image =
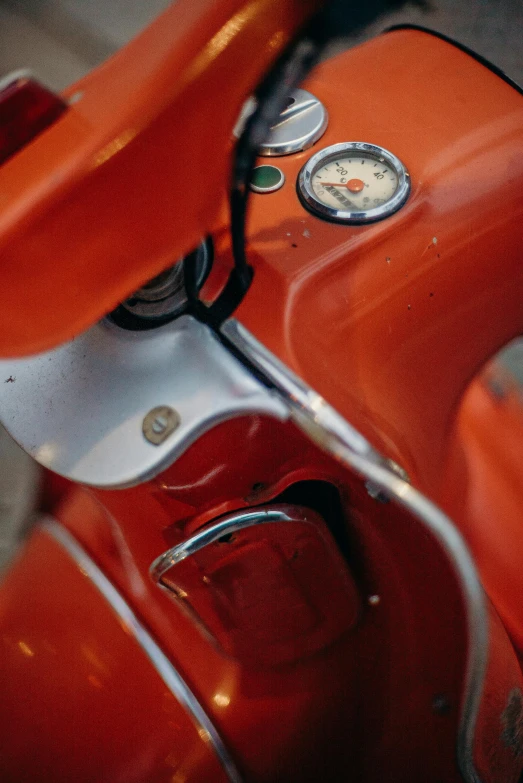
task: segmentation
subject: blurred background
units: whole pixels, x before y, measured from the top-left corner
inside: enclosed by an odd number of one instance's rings
[[[101,63],[143,28],[169,4],[168,0],[0,0],[0,77],[15,69],[30,68],[43,83],[57,90],[61,90]],[[441,32],[470,47],[504,70],[513,79],[523,85],[523,0],[431,0],[429,10],[408,7],[381,20],[356,40],[341,40],[333,44],[332,53],[374,35],[392,24],[411,23],[423,25]],[[0,568],[9,560],[37,496],[39,472],[35,464],[17,446],[0,427]],[[501,361],[523,385],[523,341],[516,341],[500,354]]]
[[[0,73],[23,67],[29,67],[52,88],[61,89],[98,65],[125,43],[171,3],[166,0],[52,0],[0,0]],[[386,26],[405,22],[425,25],[448,35],[469,46],[500,67],[516,81],[523,82],[523,2],[519,0],[429,0],[430,11],[408,7],[387,17],[367,31],[366,36],[374,35]],[[341,42],[338,46],[343,47],[348,42]]]

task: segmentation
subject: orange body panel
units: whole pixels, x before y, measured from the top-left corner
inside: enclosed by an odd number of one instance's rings
[[[457,517],[474,555],[486,590],[496,607],[518,650],[523,654],[523,605],[521,599],[523,584],[522,486],[521,469],[523,462],[523,403],[520,390],[502,368],[494,362],[468,389],[460,410],[448,468],[444,504],[448,511]]]
[[[310,151],[277,160],[286,177],[286,185],[273,195],[253,195],[249,227],[249,255],[256,272],[253,284],[236,315],[255,335],[381,449],[407,469],[415,484],[438,499],[447,440],[462,393],[482,365],[498,348],[523,331],[523,265],[521,261],[521,217],[523,210],[523,96],[464,52],[423,32],[408,30],[388,33],[321,65],[304,85],[324,102],[330,114],[330,127],[313,150],[343,141],[365,141],[383,146],[398,156],[410,171],[412,192],[405,206],[387,220],[370,225],[346,226],[328,223],[306,212],[297,198],[294,182]]]
[[[466,634],[461,605],[447,561],[423,528],[391,505],[375,503],[359,480],[304,440],[292,426],[254,420],[226,422],[208,433],[156,481],[126,491],[91,491],[65,484],[52,501],[55,516],[75,535],[138,614],[197,695],[249,781],[328,780],[405,781],[406,763],[410,780],[432,783],[460,781],[454,757],[464,673]],[[335,643],[290,666],[269,666],[224,655],[173,599],[150,582],[148,566],[159,553],[224,511],[270,501],[297,481],[324,481],[341,492],[351,568],[362,605],[356,626]],[[113,673],[136,685],[136,661],[118,639],[107,638],[107,610],[75,571],[44,535],[36,535],[0,595],[1,640],[7,657],[3,665],[15,688],[2,711],[1,754],[9,747],[11,770],[24,758],[16,738],[33,731],[34,714],[15,699],[21,679],[16,661],[25,666],[25,646],[14,648],[14,638],[36,651],[42,668],[23,682],[26,698],[55,698],[54,658],[48,661],[48,644],[54,644],[54,656],[67,658],[62,677],[86,676],[83,648],[87,634],[94,649],[120,653]],[[511,694],[521,691],[523,684],[518,661],[493,609],[490,618],[490,651],[484,703],[476,729],[474,755],[484,783],[516,783],[519,766],[517,749],[506,745],[498,728]],[[98,741],[92,730],[74,754],[50,757],[62,744],[61,731],[76,735],[78,726],[67,722],[68,713],[78,701],[78,691],[67,692],[49,728],[34,743],[34,758],[66,776],[72,775],[79,753]],[[128,731],[126,722],[86,697],[86,714],[98,716],[96,726],[108,736]],[[106,769],[119,761],[113,745],[100,749],[100,762]],[[200,480],[208,460],[216,471],[209,484]],[[156,756],[149,761],[161,781],[164,762]],[[216,772],[199,769],[197,780],[214,782]],[[26,777],[11,780],[40,781],[34,763]],[[173,763],[181,746],[178,737],[166,763]],[[237,452],[243,454],[243,469],[237,470]],[[376,606],[367,600],[370,595],[381,598]],[[114,710],[126,700],[123,689]],[[100,634],[98,614],[105,623]],[[84,609],[90,618],[82,623]]]
[[[238,419],[214,428],[156,480],[130,490],[89,492],[70,486],[54,509],[59,520],[74,533],[148,624],[160,644],[198,694],[249,781],[326,780],[404,781],[407,758],[410,780],[429,782],[460,780],[454,758],[463,683],[466,629],[454,579],[442,554],[423,529],[392,505],[376,503],[357,479],[307,441],[291,426],[268,421]],[[340,491],[350,564],[362,608],[356,626],[334,644],[289,666],[259,666],[258,657],[234,659],[222,653],[173,599],[151,583],[147,569],[163,550],[188,537],[193,530],[228,511],[274,501],[284,491],[305,481],[326,482]],[[479,717],[474,751],[486,781],[516,781],[519,765],[516,753],[502,743],[496,728],[511,692],[523,685],[517,658],[492,609],[489,668],[485,689],[490,695]],[[433,705],[442,695],[447,706],[441,713]],[[367,601],[370,595],[381,597],[377,607]],[[242,455],[242,470],[238,470],[238,453]]]
[[[0,356],[11,356],[44,350],[82,331],[143,283],[195,247],[210,228],[228,189],[231,168],[232,130],[246,98],[295,33],[319,4],[316,0],[179,0],[131,44],[72,88],[68,94],[82,97],[51,127],[0,169],[0,273],[5,300],[0,323]]]
[[[378,783],[386,775],[391,782],[404,783],[406,756],[413,780],[458,782],[455,747],[467,643],[461,603],[447,562],[422,529],[391,506],[374,503],[360,482],[305,442],[291,427],[268,423],[272,434],[259,428],[246,444],[243,434],[257,429],[242,420],[218,427],[201,439],[160,481],[129,490],[89,493],[73,487],[55,511],[59,520],[74,532],[140,614],[145,615],[155,636],[199,696],[249,781],[367,780]],[[220,447],[221,488],[235,509],[252,505],[242,495],[263,481],[264,487],[255,502],[267,501],[298,480],[320,479],[340,488],[351,551],[359,553],[353,569],[362,608],[357,624],[333,644],[288,666],[262,666],[248,659],[234,659],[220,652],[175,601],[151,583],[148,572],[151,561],[170,545],[187,537],[189,529],[224,512],[206,501],[206,487],[197,487],[202,457]],[[188,518],[177,492],[166,489],[178,482],[193,485],[192,498],[195,507]],[[293,444],[293,461],[276,458],[269,442]],[[434,697],[445,693],[452,705],[444,717],[431,707]],[[375,609],[366,599],[374,593],[384,598]],[[239,449],[246,458],[243,471],[236,470]],[[224,708],[216,694],[225,694],[229,704]],[[439,602],[440,614],[425,611]],[[198,468],[189,481],[191,463]],[[430,756],[430,775],[425,771]]]
[[[104,492],[64,486],[52,503],[52,512],[77,538],[126,598],[199,697],[249,782],[334,780],[459,782],[455,756],[468,644],[461,594],[442,548],[398,506],[376,503],[359,480],[309,442],[291,425],[251,417],[221,424],[205,435],[158,478],[131,490]],[[471,541],[493,602],[486,712],[480,715],[475,752],[488,781],[516,780],[519,748],[507,747],[499,730],[500,713],[512,690],[522,688],[517,657],[496,617],[497,607],[515,639],[522,623],[508,590],[519,596],[520,578],[508,544],[490,561],[496,535],[481,507],[488,508],[481,425],[471,424],[465,408],[459,424],[466,446],[451,438],[462,393],[484,360],[523,328],[519,223],[523,206],[523,97],[464,53],[419,31],[393,32],[321,66],[306,86],[328,106],[331,124],[316,148],[342,141],[367,141],[391,149],[410,169],[413,192],[404,208],[383,223],[353,227],[325,223],[304,210],[294,189],[295,178],[312,151],[278,160],[287,184],[274,194],[253,196],[248,232],[248,257],[255,270],[254,283],[236,315],[266,345],[387,454],[409,471],[415,484],[446,504]],[[193,3],[180,3],[129,49],[83,83],[84,97],[50,130],[1,170],[10,200],[0,224],[7,299],[1,346],[3,353],[34,350],[70,336],[196,242],[221,207],[230,164],[229,132],[244,97],[287,39],[314,4],[261,2]],[[338,490],[347,557],[362,608],[356,624],[334,642],[291,666],[262,666],[224,654],[173,599],[150,581],[148,566],[164,550],[222,513],[273,501],[299,482],[325,482]],[[63,617],[75,615],[71,603],[50,620],[34,609],[31,592],[50,582],[48,595],[61,607],[60,584],[70,583],[74,603],[89,603],[86,585],[40,535],[1,597],[4,647],[17,674],[33,661],[44,667],[27,683],[31,694],[52,669],[48,656],[24,656],[23,648],[42,650],[49,629],[67,655],[81,657],[80,634],[60,637]],[[181,195],[176,189],[180,161],[192,161],[200,151],[221,156],[208,183],[202,171]],[[222,215],[214,279],[232,264]],[[519,481],[514,480],[505,532],[516,539]],[[97,644],[119,645],[98,622],[98,608],[93,619]],[[496,478],[492,484],[493,514],[507,507]],[[137,662],[122,656],[118,676],[132,675]],[[445,487],[450,449],[454,460],[452,493]],[[211,767],[198,773],[204,782],[218,779]],[[15,618],[15,592],[28,608]],[[50,577],[41,563],[59,558]],[[221,91],[234,64],[230,92]],[[202,764],[212,763],[196,741]],[[13,741],[12,769],[21,750]],[[24,714],[19,725],[29,726],[33,716]],[[249,55],[258,42],[260,51],[250,64]],[[113,730],[110,712],[102,725]],[[48,744],[59,742],[59,726]],[[193,741],[189,726],[182,741]],[[144,711],[150,695],[144,684]]]
[[[3,583],[0,599],[0,667],[2,674],[1,776],[3,783],[93,781],[171,783],[175,780],[220,782],[228,780],[212,749],[204,742],[184,710],[155,671],[131,635],[86,576],[61,548],[44,532],[34,535]]]

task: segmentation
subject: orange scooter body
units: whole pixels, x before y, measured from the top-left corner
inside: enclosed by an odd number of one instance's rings
[[[523,458],[523,401],[521,391],[511,375],[497,362],[491,362],[466,392],[457,418],[451,453],[446,471],[447,479],[443,504],[452,513],[459,515],[461,527],[470,545],[486,590],[494,603],[518,651],[523,651],[523,610],[520,597],[523,549],[519,533],[521,525],[521,466]]]
[[[497,515],[498,465],[491,467],[492,486],[480,479],[481,449],[469,412],[475,404],[470,391],[455,428],[464,391],[481,366],[501,345],[521,331],[522,272],[518,228],[523,202],[523,96],[467,54],[421,31],[394,31],[322,65],[304,85],[327,105],[331,124],[318,146],[349,140],[369,141],[392,150],[408,165],[413,193],[404,208],[381,224],[349,227],[323,222],[302,208],[293,184],[310,151],[278,160],[287,182],[276,194],[252,196],[247,251],[255,279],[236,316],[264,345],[322,395],[376,447],[407,470],[414,485],[445,506],[470,542],[491,602],[481,703],[471,736],[465,730],[472,643],[463,590],[444,545],[401,508],[378,500],[352,471],[305,438],[294,425],[250,415],[215,426],[159,476],[130,490],[87,490],[49,476],[46,509],[58,521],[33,537],[0,594],[0,624],[10,707],[2,717],[2,748],[12,780],[42,780],[47,763],[54,779],[168,780],[331,781],[517,781],[520,771],[521,624],[499,568],[510,568],[511,590],[519,584],[516,555],[490,560],[489,518],[477,512],[480,483]],[[216,263],[202,295],[211,299],[232,264],[223,199],[230,163],[230,133],[244,98],[315,4],[180,3],[116,59],[75,88],[85,94],[56,124],[1,168],[9,199],[0,227],[7,295],[1,349],[4,355],[41,350],[77,333],[214,229]],[[239,553],[226,540],[213,543],[212,558],[177,572],[175,596],[151,581],[148,568],[159,554],[231,512],[281,504],[312,509],[319,531],[324,518],[349,564],[350,581],[338,592],[323,577],[337,561],[325,532],[325,568],[313,571],[314,600],[300,589],[299,563],[315,563],[302,537],[249,539]],[[126,603],[111,606],[120,621],[131,612],[177,672],[223,740],[225,763],[203,725],[186,719],[152,670],[150,683],[131,639],[107,617],[107,594],[85,583],[87,562],[95,565]],[[49,756],[71,724],[65,701],[34,740],[32,762],[17,779],[22,753],[17,737],[33,731],[34,716],[16,695],[22,677],[26,693],[51,707],[58,686],[82,701],[75,732],[87,732],[85,746],[55,760]],[[230,607],[221,637],[200,586],[217,579]],[[180,169],[204,150],[214,164],[177,188]],[[130,727],[144,755],[125,767],[121,742]],[[513,553],[517,553],[516,508],[523,489],[515,478],[509,525]],[[134,709],[154,715],[148,726],[133,724]],[[93,746],[104,775],[85,767]],[[76,626],[65,625],[73,602],[81,608]],[[140,678],[139,700],[128,711],[134,678]],[[69,662],[59,683],[55,656]],[[289,599],[289,612],[263,609]],[[64,546],[68,531],[83,550]],[[38,249],[40,262],[26,285]],[[101,750],[100,736],[116,738]]]
[[[8,783],[31,781],[61,781],[124,780],[171,781],[176,778],[191,781],[228,781],[227,776],[205,738],[204,732],[192,723],[183,707],[154,670],[126,626],[119,622],[112,609],[81,570],[47,534],[40,532],[33,536],[19,561],[13,566],[3,584],[0,610],[2,626],[2,780]]]
[[[326,147],[339,141],[364,140],[395,152],[410,172],[412,192],[405,206],[386,221],[351,227],[325,222],[302,209],[293,185],[310,152],[280,159],[287,185],[269,197],[254,194],[249,225],[250,258],[256,270],[253,285],[235,316],[262,342],[321,394],[369,439],[406,469],[414,482],[438,500],[450,433],[463,392],[487,359],[523,330],[521,240],[523,157],[519,154],[523,141],[523,95],[458,48],[416,29],[387,33],[317,68],[305,85],[330,108],[330,124],[319,145]]]
[[[246,98],[281,52],[321,3],[317,0],[180,0],[167,9],[149,28],[106,63],[69,89],[67,96],[76,99],[56,123],[1,168],[0,252],[6,301],[1,323],[0,355],[16,356],[46,349],[78,334],[153,276],[194,248],[211,228],[220,205],[226,196],[231,173],[232,131]]]

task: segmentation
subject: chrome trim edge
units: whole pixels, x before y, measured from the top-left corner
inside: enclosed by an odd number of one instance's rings
[[[168,550],[154,560],[149,569],[151,577],[156,583],[160,583],[161,578],[165,572],[178,563],[191,556],[207,545],[213,543],[224,535],[228,535],[248,527],[263,524],[280,522],[307,521],[303,518],[291,517],[282,510],[268,509],[262,507],[253,511],[232,513],[223,517],[216,523],[198,530],[193,536]]]
[[[223,324],[221,331],[239,353],[265,377],[269,385],[277,390],[289,408],[291,420],[314,442],[323,450],[373,484],[425,525],[442,546],[454,567],[467,603],[467,622],[470,645],[465,684],[465,691],[457,742],[458,767],[467,783],[482,783],[474,764],[474,741],[476,724],[481,702],[488,657],[488,618],[484,594],[473,559],[463,538],[451,520],[433,503],[419,491],[389,469],[384,458],[319,394],[309,387],[266,348],[240,323],[232,319]]]
[[[119,592],[72,535],[64,527],[51,517],[45,517],[38,526],[60,545],[97,589],[133,637],[167,687],[188,714],[202,739],[213,750],[231,783],[242,783],[242,779],[232,759],[216,729],[200,703],[180,674],[140,622],[132,609]]]

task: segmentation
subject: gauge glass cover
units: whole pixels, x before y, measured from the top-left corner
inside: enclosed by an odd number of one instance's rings
[[[396,212],[405,202],[409,194],[410,186],[409,174],[402,162],[393,154],[381,147],[363,142],[348,142],[330,146],[320,151],[310,158],[301,171],[298,180],[298,192],[305,205],[321,217],[345,223],[364,223],[382,219]]]

